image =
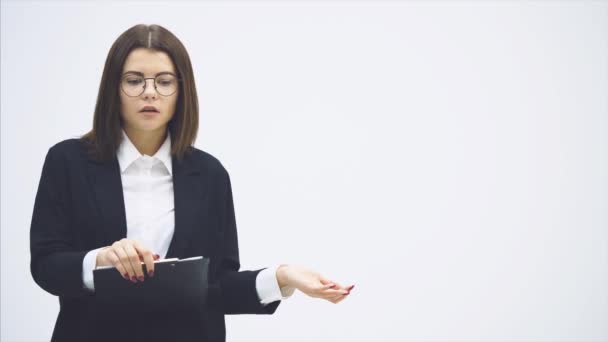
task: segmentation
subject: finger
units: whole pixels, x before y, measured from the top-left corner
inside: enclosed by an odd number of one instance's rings
[[[142,267],[139,259],[139,255],[133,246],[132,242],[124,244],[124,248],[128,256],[128,259],[132,266],[135,273],[135,277],[140,281],[144,281],[144,279]]]
[[[138,242],[134,242],[134,246],[137,251],[142,258],[144,263],[146,266],[146,268],[148,276],[152,277],[154,274],[154,255],[151,251],[146,248],[142,247]]]
[[[320,275],[319,277],[319,281],[324,288],[333,288],[335,285],[336,287],[336,282],[334,282],[328,278],[324,276]]]
[[[341,297],[334,301],[334,304],[337,304],[348,297],[348,295],[345,295]]]
[[[118,247],[117,249],[117,253],[118,255],[119,253],[121,262],[127,271],[128,273],[129,278],[132,282],[137,283],[137,278],[135,269],[132,263],[131,263],[129,254],[127,250],[126,245],[121,242]]]
[[[136,282],[135,278],[134,280],[135,273],[129,261],[128,260],[128,256],[121,242],[116,242],[111,246],[113,246],[113,250],[115,253],[119,258],[119,260],[125,271],[130,281]]]
[[[114,250],[114,249],[110,248],[106,253],[107,260],[118,270],[125,279],[130,280],[128,273],[124,266],[122,264],[119,257]]]
[[[343,299],[344,297],[348,296],[348,293],[344,294],[342,294],[334,296],[330,296],[327,300],[333,302],[331,303],[336,303]]]
[[[330,285],[335,283],[330,280],[331,279],[324,277],[326,276],[321,275],[319,279],[320,281],[323,285],[328,285],[328,284]]]
[[[338,286],[336,284],[332,283],[327,283],[329,284],[325,284],[323,287],[323,289],[334,289]]]
[[[330,298],[336,296],[348,294],[348,291],[346,290],[340,290],[326,289],[321,291],[321,295],[325,298]]]
[[[339,283],[334,281],[334,282],[331,283],[335,286],[331,286],[328,288],[335,290],[344,290],[349,291]]]
[[[337,303],[335,302],[342,297],[346,295],[340,295],[338,296],[333,296],[329,298],[327,298],[327,300],[333,303]]]
[[[144,259],[143,263],[145,264],[146,268],[147,274],[150,278],[154,276],[155,267],[154,262],[154,257],[152,252],[148,251],[144,254]]]
[[[347,287],[347,289],[348,293],[342,296],[336,297],[338,298],[334,300],[333,303],[336,304],[340,302],[346,298],[350,293],[354,287],[355,286],[354,284]]]
[[[331,280],[322,276],[321,277],[321,282],[329,285],[331,285],[327,287],[336,290],[344,290],[349,291],[349,289],[343,286],[339,283]]]

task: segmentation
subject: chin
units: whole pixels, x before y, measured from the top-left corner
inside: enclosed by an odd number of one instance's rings
[[[167,127],[168,122],[155,120],[139,120],[135,123],[131,122],[125,124],[128,124],[126,125],[136,130],[141,131],[157,131],[163,129]]]

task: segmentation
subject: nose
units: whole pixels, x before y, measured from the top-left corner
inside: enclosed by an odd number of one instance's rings
[[[155,98],[156,97],[155,80],[153,79],[145,79],[144,81],[146,82],[144,92],[141,94],[145,97],[143,98],[153,97]],[[152,83],[147,83],[150,81]]]

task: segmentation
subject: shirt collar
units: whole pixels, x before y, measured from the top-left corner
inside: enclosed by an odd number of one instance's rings
[[[117,157],[120,167],[121,174],[136,160],[143,156],[133,144],[123,129],[122,130],[122,136],[123,138],[117,152]],[[153,156],[162,162],[170,174],[172,174],[172,168],[171,145],[170,132],[168,129],[165,140],[157,152]]]

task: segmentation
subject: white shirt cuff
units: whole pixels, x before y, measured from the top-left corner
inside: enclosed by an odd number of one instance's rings
[[[95,249],[88,252],[85,256],[83,260],[82,276],[83,280],[83,287],[88,289],[94,292],[94,280],[93,271],[95,268],[97,255],[99,251],[106,247],[100,247],[102,248]]]
[[[265,305],[273,302],[279,300],[287,299],[288,297],[292,296],[296,288],[294,287],[287,286],[280,288],[276,276],[276,271],[280,265],[274,265],[271,267],[266,268],[259,272],[256,278],[256,288],[260,302]]]

